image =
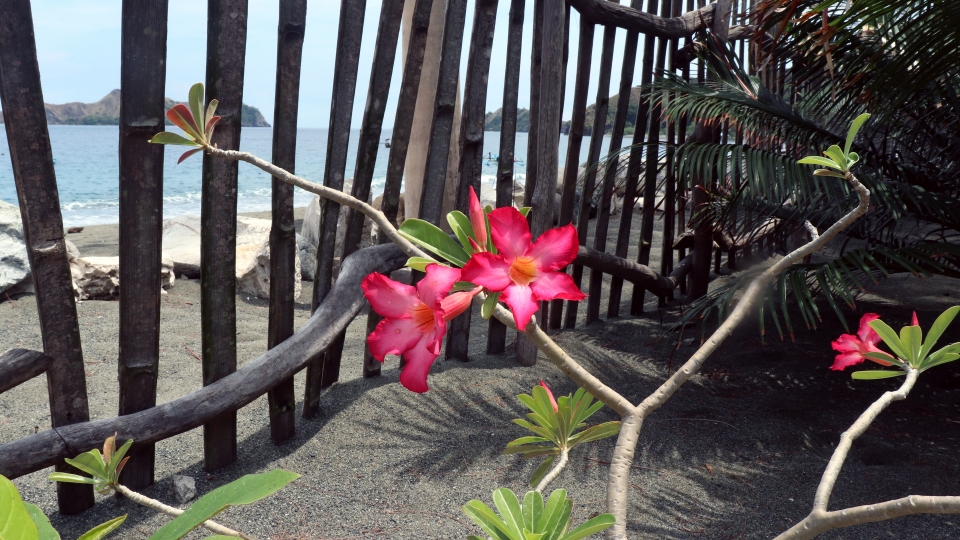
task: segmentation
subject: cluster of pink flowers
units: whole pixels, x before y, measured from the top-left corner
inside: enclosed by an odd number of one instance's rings
[[[380,273],[369,274],[362,282],[363,291],[374,310],[385,318],[367,338],[371,353],[381,362],[387,354],[403,355],[405,364],[399,380],[407,389],[420,393],[427,391],[427,374],[439,353],[447,322],[469,308],[472,298],[484,289],[489,293],[501,293],[500,297],[512,311],[518,328],[524,329],[538,308],[538,302],[560,299],[579,301],[586,297],[570,276],[558,270],[573,262],[579,249],[576,229],[571,225],[548,230],[533,243],[527,220],[513,207],[498,208],[488,214],[490,234],[496,254],[487,250],[487,222],[477,197],[471,188],[470,219],[474,232],[469,247],[473,254],[462,270],[438,264],[428,264],[425,269],[426,275],[415,287],[397,282]],[[450,293],[457,281],[468,281],[476,286],[471,289]]]
[[[841,371],[848,367],[859,364],[865,360],[869,360],[883,366],[891,366],[896,360],[888,353],[878,348],[881,338],[869,323],[880,318],[879,314],[867,313],[861,318],[857,334],[844,334],[831,344],[833,349],[838,352],[830,369]],[[866,356],[871,353],[878,355],[889,357],[891,361],[884,361]],[[912,316],[911,326],[920,326],[915,311]]]

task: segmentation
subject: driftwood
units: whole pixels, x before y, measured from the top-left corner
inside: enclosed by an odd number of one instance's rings
[[[0,393],[5,392],[45,372],[53,362],[53,358],[41,352],[18,348],[9,350],[0,355]]]
[[[307,365],[312,359],[320,357],[341,331],[347,327],[365,303],[359,284],[367,274],[377,271],[387,273],[402,266],[408,257],[395,245],[380,245],[358,251],[344,261],[336,283],[309,321],[291,337],[235,372],[203,388],[175,400],[135,414],[60,427],[56,430],[47,430],[0,446],[0,473],[12,479],[52,465],[65,457],[71,457],[89,449],[99,447],[105,439],[116,431],[120,440],[132,439],[141,443],[156,442],[198,427],[226,411],[234,411],[252,402],[282,380],[290,377]]]
[[[681,16],[666,18],[634,9],[617,3],[604,0],[570,0],[570,5],[580,13],[582,18],[599,25],[614,26],[628,30],[667,39],[685,37],[710,26],[712,22],[715,8],[714,4],[710,4],[698,10],[688,12]]]
[[[590,268],[630,282],[646,290],[659,297],[667,296],[676,288],[682,279],[690,271],[692,260],[690,256],[683,259],[669,276],[662,276],[647,266],[581,245],[574,263],[586,267]]]

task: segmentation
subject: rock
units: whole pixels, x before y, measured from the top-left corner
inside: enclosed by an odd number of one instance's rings
[[[272,220],[240,216],[237,221],[236,274],[238,291],[262,298],[269,298],[269,238]],[[182,215],[163,221],[162,252],[164,257],[172,259],[176,273],[191,278],[200,278],[200,220],[198,216]],[[300,275],[299,253],[295,265],[295,298],[299,298],[301,276]]]
[[[405,193],[401,192],[399,195],[399,200],[397,216],[397,225],[402,224],[405,218],[405,203],[404,201]],[[374,198],[371,205],[378,210],[382,210],[382,203],[383,197],[382,194]],[[373,227],[376,231],[376,226],[374,223]]]
[[[313,281],[314,279],[316,267],[316,255],[317,249],[301,235],[296,234],[300,263],[302,280]]]
[[[73,262],[80,257],[80,253],[78,249],[74,243],[69,240],[65,240],[65,244],[68,258],[68,262]]]
[[[179,504],[184,504],[193,499],[196,495],[196,483],[193,477],[178,475],[174,475],[172,478],[173,481],[172,486],[173,493]]]
[[[26,280],[30,277],[30,267],[26,249],[20,212],[18,207],[0,200],[0,292],[6,291]]]
[[[113,299],[119,296],[120,287],[119,264],[119,257],[77,257],[71,260],[71,272],[75,294],[77,300],[100,300]],[[174,265],[172,259],[161,259],[161,273],[159,285],[163,293],[175,284],[175,276],[173,272]]]
[[[314,247],[319,247],[319,230],[322,214],[321,198],[316,194],[306,209],[300,234]],[[335,258],[341,258],[343,251],[343,244],[345,236],[347,215],[351,213],[345,208],[341,208],[338,218],[337,229],[334,250]],[[368,247],[373,245],[375,231],[372,221],[365,218],[363,230],[361,236],[361,248]],[[343,191],[348,192],[352,191],[353,179],[349,178],[344,183]],[[369,198],[367,202],[377,207]],[[378,198],[382,205],[382,196]],[[398,212],[398,220],[402,214]]]
[[[67,233],[69,234],[80,233],[83,231],[84,227],[72,227],[67,229]]]

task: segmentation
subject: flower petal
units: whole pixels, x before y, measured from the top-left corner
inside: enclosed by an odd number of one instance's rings
[[[446,298],[442,299],[440,309],[444,321],[448,321],[461,314],[469,308],[473,299],[483,288],[478,286],[474,289],[467,291],[462,291],[450,294]]]
[[[430,308],[435,310],[440,307],[440,302],[450,291],[456,281],[460,280],[461,273],[460,269],[445,266],[433,263],[426,266],[426,276],[418,282],[417,287],[418,294],[421,301]]]
[[[427,384],[427,377],[434,360],[439,356],[439,351],[433,352],[428,349],[427,342],[428,337],[423,335],[423,339],[408,351],[404,356],[405,364],[400,375],[400,383],[409,390],[418,393],[423,393],[430,389]]]
[[[500,253],[509,261],[523,255],[531,248],[531,235],[528,222],[514,207],[503,207],[493,210],[488,216],[491,226],[491,233],[494,245]]]
[[[477,195],[471,185],[470,190],[469,212],[471,222],[477,242],[482,248],[480,251],[485,251],[487,243],[487,232],[485,216],[484,212]]]
[[[367,341],[371,354],[378,360],[382,362],[387,354],[403,355],[420,341],[423,335],[417,328],[413,318],[385,318],[378,324],[376,329],[368,336]]]
[[[841,353],[856,352],[860,352],[864,344],[859,339],[857,336],[849,334],[842,334],[837,340],[832,342],[831,345],[834,350]]]
[[[463,268],[460,279],[485,287],[489,290],[495,292],[501,292],[513,283],[510,277],[510,265],[502,256],[486,253],[475,253]]]
[[[540,275],[529,284],[532,289],[536,300],[543,301],[558,299],[571,300],[576,301],[583,300],[587,296],[576,285],[572,277],[565,273],[553,271],[545,273]]]
[[[881,338],[869,325],[869,323],[880,318],[879,314],[871,313],[865,313],[861,319],[857,335],[861,341],[870,344],[875,345],[880,342]]]
[[[541,272],[550,272],[566,266],[576,258],[579,248],[579,243],[576,229],[571,224],[566,226],[550,229],[543,233],[526,255],[535,259]]]
[[[414,307],[420,302],[415,287],[397,282],[380,273],[372,273],[365,277],[361,284],[365,296],[375,311],[386,318],[398,318],[411,316]]]
[[[837,355],[833,364],[830,369],[833,370],[842,371],[847,367],[855,365],[863,362],[865,358],[861,354],[854,352],[849,353],[845,353]]]
[[[919,324],[916,312],[914,311],[912,315],[911,325],[914,326],[919,326]]]
[[[518,328],[522,331],[526,326],[535,312],[538,310],[539,306],[534,297],[533,290],[528,286],[513,284],[506,288],[500,298],[510,307],[516,321]]]

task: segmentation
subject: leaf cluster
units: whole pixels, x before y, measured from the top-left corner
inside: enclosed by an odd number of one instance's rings
[[[493,540],[578,540],[607,529],[616,522],[612,514],[602,514],[590,519],[572,531],[569,530],[572,524],[571,514],[573,501],[566,496],[566,491],[562,489],[554,490],[545,503],[539,491],[526,492],[521,503],[513,492],[505,487],[493,491],[493,500],[500,516],[480,500],[472,500],[463,506],[463,511]],[[484,540],[477,536],[469,536],[467,540]]]
[[[197,83],[190,88],[188,102],[189,106],[182,104],[178,104],[167,110],[167,117],[175,125],[183,130],[186,137],[170,132],[160,132],[150,140],[151,143],[195,147],[186,152],[178,159],[178,164],[208,146],[212,146],[212,139],[215,128],[221,119],[215,113],[219,103],[218,99],[211,99],[204,110],[204,87],[202,83]]]
[[[934,346],[960,310],[960,306],[954,306],[944,311],[935,321],[925,339],[921,327],[910,325],[902,327],[899,334],[883,321],[879,319],[869,322],[870,326],[890,349],[894,356],[883,353],[865,353],[868,358],[891,364],[901,369],[897,370],[867,370],[852,373],[852,378],[860,380],[871,380],[895,377],[904,375],[908,366],[922,373],[928,369],[960,359],[960,343],[952,343],[933,352]]]

